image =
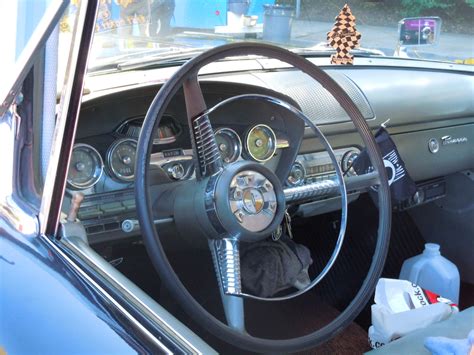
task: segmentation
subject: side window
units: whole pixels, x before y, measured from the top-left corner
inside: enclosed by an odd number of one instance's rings
[[[2,36],[2,54],[0,60],[0,76],[3,80],[0,84],[0,99],[3,103],[5,93],[11,89],[18,75],[23,68],[22,67],[27,61],[26,57],[32,54],[28,53],[33,48],[35,39],[40,35],[39,31],[44,27],[44,19],[51,13],[53,2],[58,7],[58,1],[48,0],[11,0],[7,1],[0,1],[0,33],[9,35]]]

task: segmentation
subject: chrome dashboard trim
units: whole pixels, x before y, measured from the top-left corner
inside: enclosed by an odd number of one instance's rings
[[[179,155],[166,157],[164,156],[163,152],[152,153],[150,157],[150,164],[159,165],[160,165],[176,161],[185,160],[192,160],[193,158],[193,153],[192,149],[187,149],[183,150],[183,155]]]

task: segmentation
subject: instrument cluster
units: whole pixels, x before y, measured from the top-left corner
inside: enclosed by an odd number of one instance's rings
[[[141,127],[137,127],[138,121],[129,121],[126,126],[122,125],[116,132],[124,138],[117,139],[109,146],[105,155],[105,163],[98,150],[88,144],[81,143],[74,145],[67,179],[68,187],[75,190],[89,189],[99,182],[104,173],[115,181],[123,184],[133,182],[138,138]],[[282,137],[278,139],[272,128],[263,124],[257,124],[249,128],[241,137],[234,129],[222,127],[215,130],[215,137],[218,148],[224,163],[229,164],[241,159],[249,159],[260,163],[264,163],[272,158],[278,148],[289,147],[288,141]],[[151,158],[151,163],[160,166],[169,176],[170,180],[179,180],[188,179],[195,175],[192,156],[192,151],[188,149],[165,149],[158,153],[154,153]],[[155,145],[161,145],[165,142],[175,142],[178,130],[168,122],[158,129]]]

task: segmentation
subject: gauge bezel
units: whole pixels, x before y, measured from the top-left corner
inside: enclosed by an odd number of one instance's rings
[[[110,146],[107,151],[106,158],[107,163],[107,167],[111,177],[116,180],[120,182],[130,182],[134,180],[135,176],[135,171],[132,176],[128,177],[129,176],[124,176],[118,172],[116,170],[113,166],[112,162],[112,158],[113,154],[117,147],[126,142],[131,142],[135,144],[135,151],[138,143],[137,140],[130,138],[122,138],[114,141]]]
[[[269,160],[273,157],[277,149],[277,140],[276,135],[272,128],[267,125],[263,124],[258,124],[254,126],[247,132],[245,142],[246,140],[245,148],[248,155],[254,160],[261,163],[267,162]],[[269,155],[268,153],[268,157],[264,159],[259,159],[254,156],[251,152],[249,148],[249,139],[252,131],[256,129],[257,128],[262,128],[262,127],[266,129],[271,133],[271,137],[270,137],[273,143],[272,151]]]
[[[232,161],[226,162],[224,161],[225,164],[229,164],[234,162],[238,160],[241,156],[242,152],[242,142],[239,135],[238,135],[236,131],[230,128],[226,127],[221,127],[214,131],[214,135],[222,134],[226,134],[230,137],[232,141],[234,146],[234,151],[236,152],[231,160]]]
[[[80,184],[74,183],[67,176],[67,185],[71,188],[77,190],[83,190],[88,189],[96,185],[101,178],[103,174],[104,170],[104,163],[102,158],[99,152],[92,146],[88,144],[81,143],[74,144],[73,149],[71,155],[71,160],[75,150],[81,148],[87,148],[91,150],[95,154],[98,159],[100,166],[96,165],[94,174],[92,178],[85,183]],[[69,176],[69,170],[68,173]]]
[[[306,177],[306,169],[302,162],[296,160],[293,164],[290,170],[290,172],[287,178],[287,185],[292,187],[299,186],[303,184],[304,184]],[[293,170],[297,165],[301,170],[303,174],[300,178],[295,181],[291,181],[291,179],[290,178],[293,171]]]

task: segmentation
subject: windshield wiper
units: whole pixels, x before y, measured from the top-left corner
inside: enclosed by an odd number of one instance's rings
[[[121,71],[139,69],[145,69],[158,66],[180,64],[190,59],[208,49],[207,47],[195,48],[175,48],[169,48],[164,51],[154,51],[151,55],[146,52],[142,53],[144,56],[121,62],[116,65],[116,68]]]
[[[311,56],[313,55],[318,56],[335,53],[335,49],[331,47],[325,42],[323,42],[311,47],[305,47],[289,49],[293,52],[303,56]],[[376,49],[372,49],[359,47],[350,51],[351,53],[359,56],[385,56],[384,52]]]
[[[171,46],[160,48],[136,49],[138,50],[123,53],[117,56],[96,60],[94,64],[89,67],[89,74],[99,74],[108,71],[123,71],[137,69],[143,69],[161,65],[181,63],[208,49],[207,47],[195,48]]]

